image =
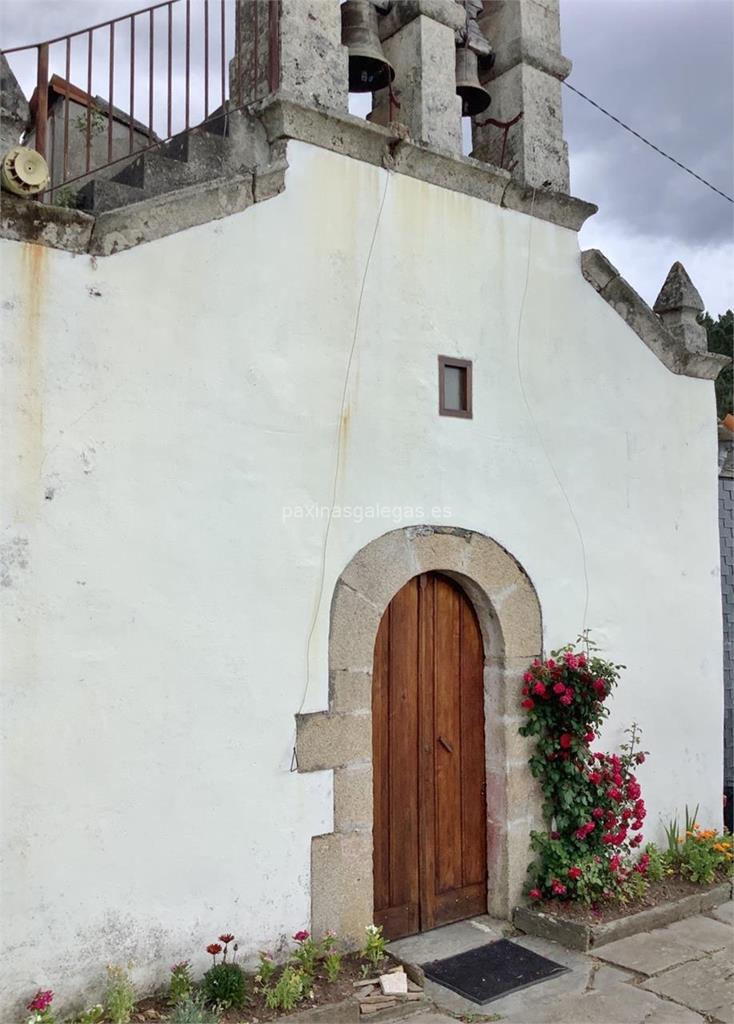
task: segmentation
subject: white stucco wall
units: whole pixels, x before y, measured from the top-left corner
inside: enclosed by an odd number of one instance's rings
[[[396,526],[431,520],[481,531],[505,546],[528,571],[540,596],[548,649],[578,635],[586,602],[581,535],[588,579],[587,623],[612,657],[628,665],[605,737],[613,745],[634,717],[653,756],[640,774],[650,812],[647,839],[659,832],[659,819],[698,802],[704,823],[721,821],[721,618],[718,572],[714,384],[671,374],[582,278],[574,232],[302,144],[290,143],[286,192],[241,214],[99,260],[3,241],[3,717],[2,782],[3,996],[6,1007],[41,983],[70,994],[99,981],[105,962],[135,959],[139,983],[147,985],[183,956],[204,967],[203,946],[225,928],[235,931],[249,954],[308,924],[309,839],[331,828],[331,778],[289,773],[295,712],[326,707],[328,608],[335,579],[360,546]],[[383,196],[384,205],[366,278],[348,394],[338,504],[424,509],[411,517],[333,521],[305,700],[307,637],[318,593],[325,519],[283,517],[283,507],[330,505],[341,397],[365,263]],[[474,419],[437,416],[437,354],[474,359]]]

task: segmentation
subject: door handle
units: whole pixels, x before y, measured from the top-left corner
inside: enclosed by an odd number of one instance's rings
[[[453,747],[443,736],[439,736],[438,741],[444,748],[448,753],[453,753]]]

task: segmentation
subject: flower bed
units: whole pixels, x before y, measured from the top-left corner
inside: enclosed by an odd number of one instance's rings
[[[358,1020],[361,1014],[380,1020],[380,1013],[405,1001],[403,1015],[410,1013],[421,999],[420,991],[406,979],[400,991],[378,975],[404,969],[387,955],[381,927],[367,926],[363,948],[359,953],[341,953],[336,935],[330,932],[317,941],[305,929],[294,934],[289,958],[278,964],[268,952],[261,952],[257,972],[246,973],[237,961],[238,945],[233,934],[225,933],[205,948],[213,962],[198,982],[194,980],[189,960],[181,961],[171,967],[168,991],[138,1001],[128,968],[116,965],[107,966],[108,983],[103,1002],[74,1015],[62,1018],[56,1015],[53,990],[39,990],[28,1003],[25,1024],[69,1024],[130,1024],[134,1022],[162,1021],[171,1024],[240,1024],[244,1021],[270,1021],[294,1012],[314,1011],[328,1006],[340,1015],[334,1021]]]
[[[583,904],[570,902],[549,901],[516,908],[512,918],[515,926],[525,933],[549,939],[567,947],[585,952],[597,946],[672,923],[710,910],[732,899],[732,882],[726,881],[704,886],[678,879],[675,883],[653,883],[643,898],[636,902],[624,905],[612,904],[595,910]]]
[[[674,818],[667,827],[667,851],[650,844],[640,850],[646,809],[635,770],[647,760],[649,752],[640,749],[640,731],[635,722],[626,731],[628,738],[617,754],[590,750],[608,710],[606,704],[624,666],[603,660],[586,634],[543,661],[536,660],[525,675],[521,706],[528,717],[519,732],[536,740],[529,764],[543,791],[547,830],[531,833],[531,847],[536,857],[529,867],[527,893],[534,907],[517,909],[514,920],[519,928],[539,934],[585,950],[594,941],[594,929],[610,929],[614,921],[654,915],[672,920],[700,911],[707,892],[727,892],[726,879],[731,878],[734,853],[731,836],[698,826],[686,807],[685,828],[681,829]]]

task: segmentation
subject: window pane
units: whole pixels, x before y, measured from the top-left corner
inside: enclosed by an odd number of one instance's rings
[[[466,374],[466,369],[462,367],[444,366],[444,401],[446,410],[459,411],[466,409],[466,388],[465,384]]]

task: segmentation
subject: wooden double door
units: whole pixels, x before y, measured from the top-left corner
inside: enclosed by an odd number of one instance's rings
[[[439,573],[426,573],[412,579],[394,597],[383,616],[376,639],[373,679],[374,859],[374,918],[389,939],[411,934],[487,911],[486,794],[483,682],[484,645],[474,609],[459,585]]]

